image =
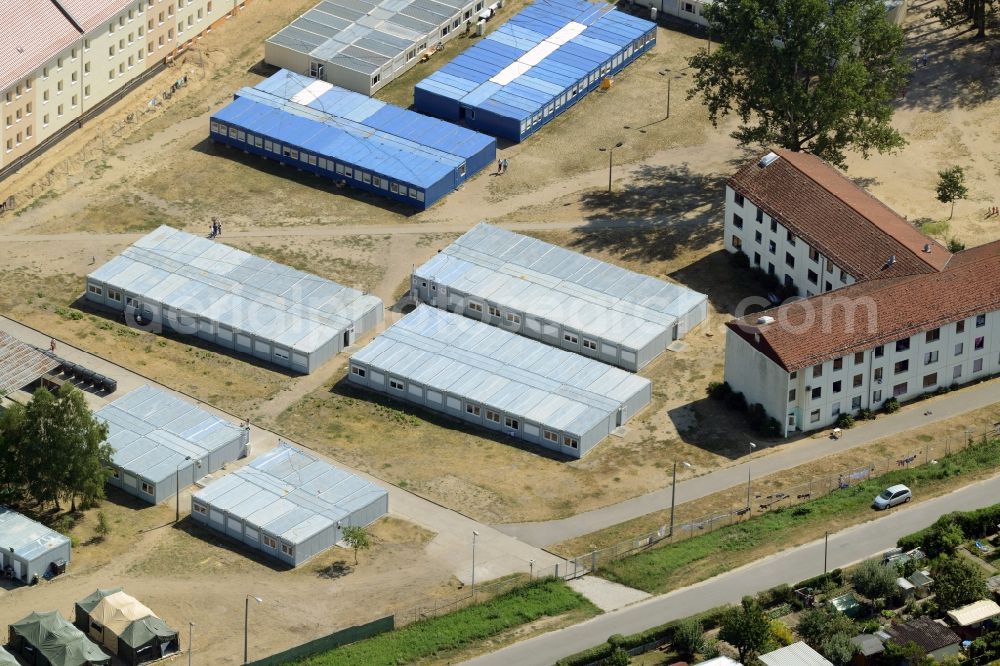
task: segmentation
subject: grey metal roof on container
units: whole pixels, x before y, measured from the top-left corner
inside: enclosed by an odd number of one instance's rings
[[[376,3],[359,0],[323,0],[266,41],[309,56],[361,72],[375,72],[383,65],[426,39],[467,4],[464,0],[386,0]]]
[[[202,459],[242,435],[241,428],[161,389],[145,385],[125,395],[97,411],[94,416],[109,425],[108,441],[114,451],[112,458],[114,464],[145,479],[158,482],[173,475],[186,458]]]
[[[303,353],[315,351],[365,313],[383,305],[376,297],[213,241],[165,226],[161,226],[129,247],[120,255],[90,274],[90,278],[188,314],[209,319]]]
[[[32,561],[48,551],[68,543],[70,539],[21,514],[6,507],[0,506],[0,549],[13,553],[27,561]]]
[[[414,272],[418,277],[551,321],[556,321],[579,332],[616,342],[626,348],[639,349],[704,300],[707,296],[681,286],[636,273],[539,240],[481,222]]]
[[[462,396],[473,402],[555,429],[580,435],[589,431],[649,384],[648,380],[603,363],[532,340],[486,324],[423,305],[413,311],[352,356],[352,360],[436,390]]]
[[[246,521],[250,525],[293,544],[301,542],[387,494],[385,490],[364,479],[334,466],[281,441],[277,447],[259,457],[249,465],[208,485],[193,496],[195,500]]]
[[[0,330],[0,395],[23,388],[60,365],[57,361],[31,346]]]

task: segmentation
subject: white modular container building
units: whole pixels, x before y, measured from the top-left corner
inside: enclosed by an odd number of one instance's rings
[[[277,447],[259,457],[250,464],[208,485],[192,496],[192,518],[198,522],[290,566],[297,566],[341,541],[343,527],[367,525],[388,512],[388,492],[358,476],[338,468],[283,441]]]
[[[672,341],[682,338],[707,317],[707,296],[681,286],[647,276],[532,238],[481,222],[414,272],[411,279],[412,298],[631,371],[638,371],[663,352]]]
[[[15,579],[23,583],[30,583],[35,575],[41,577],[56,563],[69,564],[71,553],[71,542],[69,538],[25,516],[6,507],[0,506],[0,572],[11,569]]]
[[[492,326],[437,309],[421,305],[351,357],[348,378],[353,383],[579,459],[651,401],[651,383],[645,379],[581,355],[570,353]]]
[[[310,76],[365,95],[371,95],[419,62],[423,53],[461,33],[467,23],[478,21],[478,14],[484,10],[487,0],[323,0],[265,42],[265,60],[268,64]]]
[[[147,502],[156,504],[173,496],[177,491],[177,482],[183,488],[249,453],[249,431],[163,390],[145,385],[125,395],[95,412],[95,417],[108,425],[108,441],[113,450],[111,472],[108,483]]]
[[[182,335],[191,335],[233,351],[302,373],[312,372],[383,320],[383,304],[377,297],[204,238],[162,225],[87,277],[87,300],[125,313],[126,319],[156,330],[159,326]]]

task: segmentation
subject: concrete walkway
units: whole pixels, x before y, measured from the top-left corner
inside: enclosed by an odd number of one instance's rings
[[[453,575],[466,584],[471,581],[473,531],[478,532],[476,547],[475,570],[476,581],[486,581],[514,573],[529,573],[533,559],[534,572],[539,575],[550,574],[562,560],[536,547],[518,540],[492,528],[325,456],[318,454],[339,467],[388,489],[390,514],[421,526],[437,534],[426,547],[429,555],[447,564]],[[188,395],[175,391],[100,357],[74,347],[57,339],[56,355],[118,380],[118,390],[108,397],[84,391],[88,405],[96,410],[130,391],[147,384],[181,395],[190,402],[231,421],[241,421],[243,417],[227,413]],[[50,336],[0,315],[0,329],[29,344],[48,350]],[[281,440],[306,448],[270,430],[251,426],[251,458],[271,449]],[[250,461],[246,459],[226,468],[231,472]],[[181,495],[183,507],[188,492]]]
[[[601,643],[614,633],[631,634],[728,603],[737,603],[744,595],[755,594],[779,584],[790,584],[823,573],[824,543],[820,540],[777,554],[695,585],[644,601],[567,628],[533,638],[466,662],[475,666],[549,666],[561,658]],[[956,510],[970,510],[991,505],[1000,500],[1000,475],[946,495],[894,510],[866,523],[829,536],[828,568],[843,567],[877,555],[894,546],[898,538],[929,525],[940,516]]]
[[[881,416],[875,420],[860,423],[853,429],[844,431],[841,439],[809,438],[783,445],[767,455],[756,452],[751,465],[752,478],[757,479],[862,445],[1000,402],[1000,378],[912,404],[894,414]],[[528,543],[542,547],[581,536],[669,507],[671,499],[670,486],[664,489],[618,503],[563,519],[549,521],[496,525],[497,529]],[[721,469],[683,481],[677,483],[677,503],[682,504],[747,483],[747,466],[742,464]]]
[[[569,581],[568,586],[586,597],[604,612],[610,612],[644,600],[652,596],[644,591],[622,585],[594,576],[589,575]]]

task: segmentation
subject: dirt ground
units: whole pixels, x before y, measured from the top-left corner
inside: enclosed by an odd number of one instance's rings
[[[706,383],[722,376],[723,323],[748,287],[729,267],[720,245],[722,182],[747,155],[728,136],[731,124],[712,129],[698,100],[686,100],[686,58],[704,45],[704,40],[661,28],[656,49],[618,76],[610,91],[594,93],[524,144],[501,147],[511,170],[502,176],[482,173],[429,211],[416,213],[211,144],[206,138],[209,112],[226,102],[234,89],[261,79],[262,40],[313,2],[257,0],[231,23],[202,40],[174,69],[157,78],[0,187],[3,194],[16,193],[22,210],[0,217],[0,278],[9,287],[0,297],[2,311],[139,370],[156,379],[225,408],[278,426],[308,445],[484,521],[499,522],[547,519],[615,502],[666,486],[669,461],[687,459],[702,470],[733,463],[744,437],[744,424],[703,398]],[[624,437],[612,437],[581,461],[557,460],[442,420],[342,388],[343,357],[308,378],[295,377],[183,341],[133,334],[97,313],[74,311],[85,275],[148,230],[163,222],[201,233],[213,214],[225,220],[224,241],[373,292],[390,303],[399,295],[410,269],[482,218],[706,292],[711,304],[709,321],[686,338],[687,351],[666,353],[642,373],[654,381],[654,404],[629,422]],[[895,155],[849,158],[849,174],[911,220],[930,219],[937,234],[975,244],[1000,237],[996,218],[984,219],[985,209],[1000,199],[997,175],[996,64],[991,41],[971,42],[967,33],[941,28],[928,17],[932,2],[910,10],[907,54],[929,53],[929,66],[918,68],[893,121],[910,143]],[[956,163],[967,167],[972,191],[946,223],[947,208],[933,199],[937,171]],[[143,114],[147,100],[179,71],[192,72],[189,86],[158,110]],[[624,142],[614,153],[612,194],[607,194],[607,154],[597,149]],[[381,97],[405,101],[409,78],[387,87]],[[665,116],[666,80],[672,85],[670,117]],[[446,63],[435,56],[422,72]]]
[[[434,535],[421,527],[387,516],[371,526],[375,542],[372,550],[360,552],[357,566],[350,551],[336,547],[295,570],[282,569],[195,525],[187,516],[175,526],[172,504],[149,507],[117,492],[102,508],[113,530],[104,542],[96,541],[97,510],[88,511],[70,531],[76,543],[68,573],[34,588],[0,589],[0,625],[6,626],[35,610],[60,610],[67,619],[73,618],[73,603],[101,587],[122,586],[181,633],[181,644],[187,650],[188,622],[194,622],[195,661],[206,664],[241,664],[245,594],[252,594],[264,600],[250,610],[250,658],[260,657],[319,637],[349,625],[363,623],[435,598],[447,603],[463,594],[444,566],[425,555],[424,546]],[[378,604],[362,603],[361,599],[378,599]]]

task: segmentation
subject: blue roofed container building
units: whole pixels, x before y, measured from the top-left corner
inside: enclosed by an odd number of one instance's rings
[[[420,112],[454,122],[462,122],[470,128],[517,142],[525,139],[654,46],[656,39],[656,24],[618,11],[606,3],[592,3],[585,0],[546,0],[528,6],[499,28],[416,85],[414,93],[414,108]]]
[[[210,117],[210,139],[340,183],[425,210],[492,162],[496,156],[496,139],[457,125],[410,111],[283,69],[255,87],[238,90],[233,101]]]
[[[343,538],[343,529],[350,526],[366,526],[388,512],[388,492],[364,478],[337,468],[313,455],[280,441],[278,446],[259,457],[248,465],[209,484],[192,496],[192,519],[269,557],[295,567],[334,545]]]

